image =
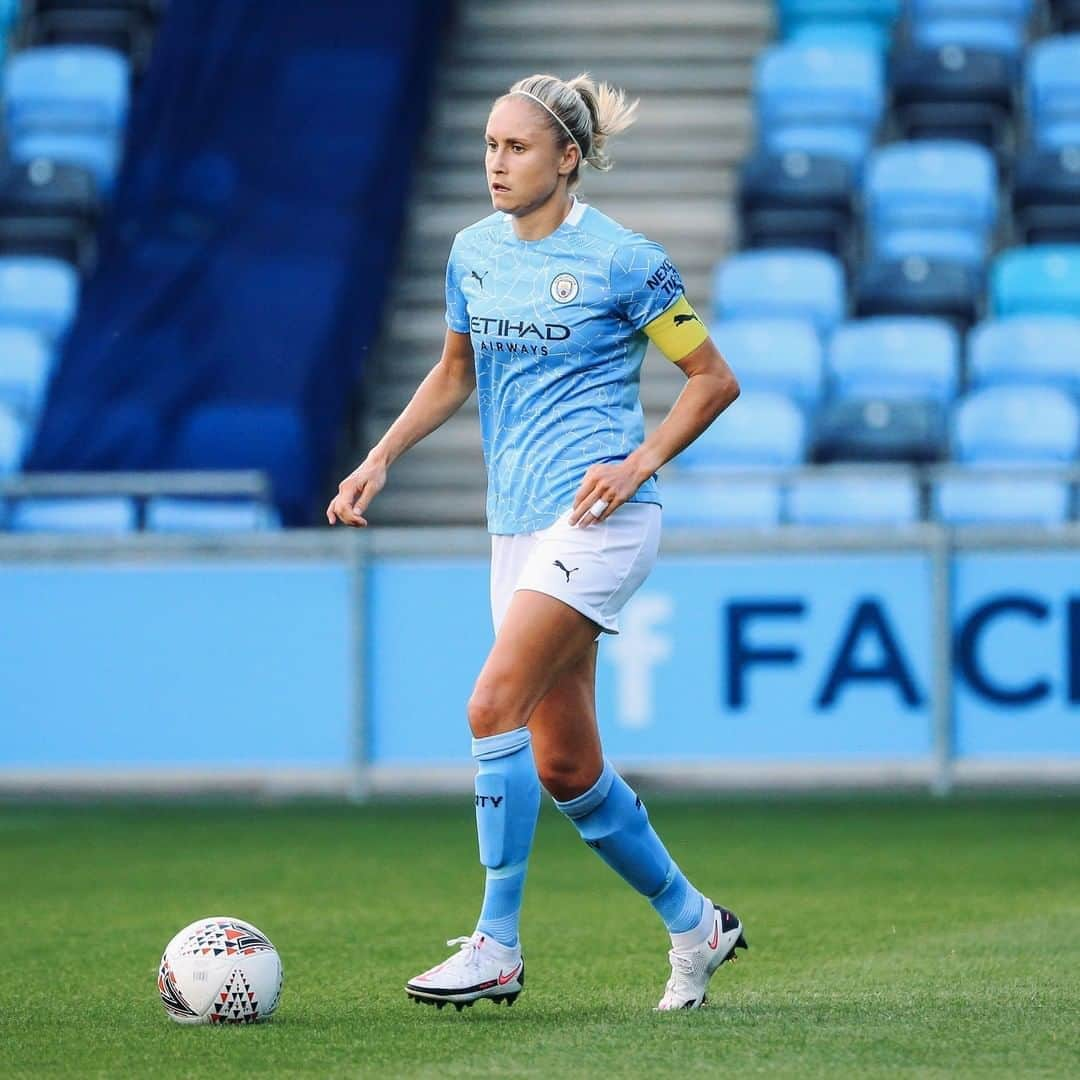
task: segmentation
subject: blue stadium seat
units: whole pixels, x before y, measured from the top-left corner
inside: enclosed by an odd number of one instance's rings
[[[823,360],[821,342],[811,322],[795,319],[735,319],[714,324],[711,330],[711,336],[736,373],[743,391],[763,390],[785,394],[806,407],[814,406],[821,396],[823,381]]]
[[[966,256],[965,261],[982,264],[997,217],[997,179],[994,158],[983,146],[951,141],[923,141],[888,145],[872,153],[868,162],[864,194],[869,231],[873,248],[880,257],[901,258],[912,254],[933,257]],[[909,242],[898,249],[889,237],[897,232],[909,234]],[[944,246],[934,250],[926,250],[934,241],[933,233],[941,234]]]
[[[747,317],[791,317],[811,320],[820,333],[827,334],[843,316],[845,309],[844,275],[841,265],[836,258],[821,252],[779,249],[734,254],[720,263],[715,276],[713,300],[715,316],[720,319]]]
[[[787,35],[803,25],[817,25],[832,22],[848,22],[856,20],[886,27],[894,23],[901,13],[902,0],[777,0],[777,10],[783,32]]]
[[[960,366],[960,340],[955,328],[943,320],[914,317],[881,317],[843,323],[835,330],[827,352],[827,368],[832,392],[841,397],[876,397],[894,400],[921,399],[947,403],[956,395]]]
[[[870,49],[883,54],[888,51],[891,33],[890,26],[868,21],[809,21],[798,24],[785,36],[784,41],[803,46],[825,47],[830,49],[841,48]]]
[[[145,511],[145,526],[148,531],[174,533],[207,533],[263,531],[280,527],[280,521],[273,509],[262,503],[246,499],[208,499],[169,497],[162,496],[148,499]]]
[[[1038,147],[1053,149],[1080,143],[1080,33],[1046,39],[1033,45],[1029,53],[1027,73],[1027,100],[1030,126],[1034,142]]]
[[[761,131],[761,145],[770,154],[804,153],[826,157],[834,157],[843,161],[858,174],[871,148],[872,134],[868,130],[824,125],[800,125],[772,126]]]
[[[810,525],[903,525],[919,521],[919,488],[912,477],[888,474],[877,476],[803,476],[792,482],[788,494],[788,517],[793,524]]]
[[[1054,385],[1080,398],[1080,316],[1030,315],[983,322],[974,328],[968,339],[968,372],[972,384],[978,387],[1012,383],[1038,383]]]
[[[897,51],[891,66],[892,115],[904,139],[960,140],[980,143],[1003,154],[1008,146],[1016,91],[1016,66],[1012,59],[1001,52],[953,44],[933,48],[912,46]]]
[[[27,134],[64,132],[82,134],[117,135],[124,130],[128,113],[130,68],[126,58],[112,50],[91,46],[73,46],[28,48],[12,58],[5,69],[3,78],[6,122],[10,140],[16,142]]]
[[[65,261],[37,256],[1,256],[0,261],[0,325],[19,326],[39,331],[51,342],[58,340],[67,329],[75,313],[78,295],[78,276],[75,270]]]
[[[25,446],[26,437],[25,426],[13,409],[0,402],[0,476],[17,471],[21,464]]]
[[[913,22],[937,18],[982,18],[1007,20],[1023,27],[1031,15],[1033,5],[1032,0],[908,0],[908,10]]]
[[[928,464],[946,459],[948,451],[947,409],[942,402],[923,399],[901,400],[877,397],[857,397],[829,400],[815,414],[812,457],[814,461],[824,463],[908,462],[914,464]]]
[[[1015,163],[1013,176],[1012,197],[1015,224],[1019,239],[1026,244],[1080,243],[1080,145],[1071,145],[1060,149],[1031,151],[1019,156]]]
[[[1070,492],[1067,482],[1051,477],[1025,477],[1013,479],[974,475],[963,475],[955,472],[935,483],[933,490],[933,511],[936,518],[952,525],[1006,524],[1017,523],[1048,525],[1060,524],[1068,520]]]
[[[706,475],[672,477],[665,475],[660,486],[665,527],[775,527],[781,520],[782,493],[780,482],[769,478],[735,479]]]
[[[999,316],[1030,313],[1075,315],[1080,312],[1080,245],[1037,245],[1025,248],[1016,248],[1000,253],[992,263],[990,289],[992,311]]]
[[[119,167],[121,140],[118,136],[109,135],[62,132],[33,132],[13,140],[10,149],[12,161],[25,166],[37,160],[47,160],[87,170],[104,193],[111,190]]]
[[[861,268],[855,284],[855,313],[861,317],[881,315],[920,315],[946,319],[964,331],[976,320],[981,306],[983,280],[981,272],[972,265],[959,261],[910,256],[903,259],[891,260],[879,259],[868,262]]]
[[[788,467],[802,463],[805,457],[806,425],[801,409],[785,396],[764,391],[747,391],[711,426],[676,458],[677,467],[682,470],[734,467]]]
[[[137,510],[133,500],[123,497],[24,498],[15,502],[11,515],[9,526],[14,532],[41,532],[112,535],[133,532],[137,526]]]
[[[1010,385],[989,387],[971,392],[958,402],[952,417],[952,441],[954,458],[963,463],[988,465],[1031,464],[1074,464],[1080,450],[1080,410],[1070,397],[1056,388],[1038,385]]]
[[[0,326],[0,401],[26,417],[35,415],[42,403],[53,363],[53,355],[46,341],[36,332],[22,328]]]
[[[913,45],[921,49],[943,49],[959,46],[999,55],[1006,60],[1015,76],[1019,76],[1026,40],[1026,32],[1022,25],[1008,19],[974,18],[936,18],[915,21],[911,28]]]

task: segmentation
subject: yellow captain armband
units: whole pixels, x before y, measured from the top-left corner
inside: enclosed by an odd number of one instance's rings
[[[676,362],[686,357],[707,339],[708,332],[699,316],[695,312],[684,295],[660,315],[644,326],[643,330],[649,338],[670,361]]]

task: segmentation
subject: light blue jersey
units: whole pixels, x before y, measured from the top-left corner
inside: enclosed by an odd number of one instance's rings
[[[498,211],[456,235],[446,274],[447,325],[455,332],[470,334],[475,357],[478,401],[488,479],[487,516],[490,533],[513,534],[545,529],[569,508],[589,466],[623,460],[644,441],[644,420],[639,398],[640,367],[649,341],[641,329],[683,296],[682,281],[663,248],[577,200],[569,216],[552,234],[536,242],[517,239],[510,216]],[[642,485],[631,501],[660,503],[655,476]]]

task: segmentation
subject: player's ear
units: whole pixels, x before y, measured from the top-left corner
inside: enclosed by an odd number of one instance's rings
[[[578,148],[572,142],[563,148],[563,153],[558,168],[558,174],[561,176],[570,176],[578,164],[580,155]]]

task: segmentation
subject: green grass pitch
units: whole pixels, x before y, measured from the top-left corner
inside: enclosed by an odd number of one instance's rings
[[[709,1009],[662,1016],[651,1012],[666,979],[666,936],[649,906],[614,877],[555,812],[544,811],[528,885],[522,931],[529,970],[526,991],[511,1010],[484,1002],[462,1012],[414,1005],[401,990],[406,978],[447,955],[443,940],[472,930],[481,884],[469,801],[393,803],[359,807],[315,803],[0,807],[0,859],[5,917],[0,922],[0,1076],[639,1077],[774,1075],[836,1077],[1079,1076],[1080,1072],[1080,798],[972,798],[940,803],[918,798],[689,801],[649,799],[651,817],[692,879],[743,916],[751,949],[714,978]],[[154,983],[161,949],[180,926],[211,913],[247,918],[271,935],[283,957],[287,979],[279,1013],[269,1024],[231,1028],[183,1028],[166,1019]]]

